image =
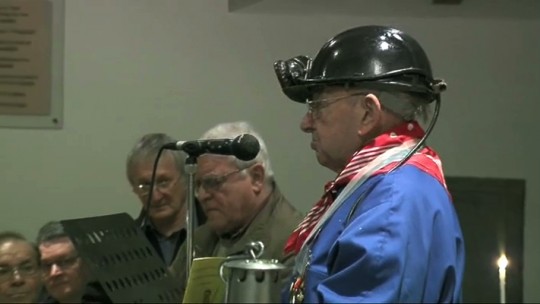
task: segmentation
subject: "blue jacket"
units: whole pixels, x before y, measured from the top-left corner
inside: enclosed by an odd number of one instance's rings
[[[434,177],[411,165],[404,165],[391,173],[372,176],[350,195],[322,227],[320,233],[309,245],[310,261],[305,273],[304,303],[427,303],[441,302],[448,303],[460,302],[465,256],[463,236],[453,204],[444,186]],[[289,289],[285,288],[283,296],[286,302],[289,298]],[[303,263],[299,254],[296,263]]]

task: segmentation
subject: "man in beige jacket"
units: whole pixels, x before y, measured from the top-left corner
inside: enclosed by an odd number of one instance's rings
[[[225,257],[243,253],[247,243],[261,241],[265,248],[261,259],[276,259],[287,266],[293,265],[293,255],[285,255],[283,248],[288,237],[301,220],[303,215],[283,196],[275,182],[265,143],[253,128],[246,121],[220,124],[205,132],[202,139],[233,138],[241,134],[251,134],[259,140],[260,150],[256,158],[250,161],[242,161],[231,156],[204,154],[197,159],[197,171],[195,175],[195,194],[207,217],[207,222],[195,230],[193,242],[193,257]],[[186,249],[184,244],[170,268],[180,281],[184,290],[187,277],[185,272],[186,266]],[[280,275],[285,277],[291,272],[290,267]]]

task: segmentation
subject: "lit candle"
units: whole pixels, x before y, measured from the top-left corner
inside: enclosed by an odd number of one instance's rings
[[[502,254],[499,259],[498,258],[497,264],[499,268],[499,279],[500,299],[500,303],[506,303],[506,295],[505,291],[506,279],[506,268],[508,265],[508,261],[505,255],[506,254]]]

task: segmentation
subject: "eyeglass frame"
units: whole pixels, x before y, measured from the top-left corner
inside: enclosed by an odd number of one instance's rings
[[[161,193],[168,190],[176,184],[181,178],[182,177],[178,176],[176,178],[163,180],[154,182],[153,187],[154,187],[154,191],[158,189]],[[152,183],[149,182],[145,183],[140,183],[135,186],[134,189],[137,194],[143,197],[147,197],[149,195],[150,191],[151,184]],[[146,186],[146,190],[144,189]]]
[[[39,265],[30,263],[30,264],[25,263],[23,264],[12,267],[0,267],[0,269],[4,269],[7,271],[4,273],[0,272],[0,282],[6,282],[14,278],[15,274],[15,272],[21,277],[26,277],[24,278],[30,277],[37,274],[39,270]],[[27,270],[23,268],[27,267],[32,268]]]
[[[351,93],[345,96],[333,97],[314,100],[307,100],[305,103],[307,107],[307,114],[314,118],[319,118],[321,115],[321,110],[339,101],[344,100],[347,98],[355,96],[366,95],[366,92],[357,92],[355,93]]]
[[[50,262],[51,263],[43,262],[41,263],[40,267],[43,275],[49,275],[53,265],[55,265],[59,268],[63,270],[69,269],[71,268],[79,261],[80,257],[79,255],[75,255],[70,257],[62,259],[62,260]]]
[[[239,173],[251,167],[251,166],[245,168],[234,170],[225,174],[223,174],[218,176],[210,177],[206,177],[195,181],[194,186],[194,191],[195,197],[197,197],[201,187],[203,188],[206,193],[214,193],[220,190],[223,185],[224,185],[231,176],[237,173]],[[208,180],[214,181],[214,184],[210,186],[203,186],[204,182],[200,182],[203,180],[209,181]],[[208,185],[208,182],[205,183]]]

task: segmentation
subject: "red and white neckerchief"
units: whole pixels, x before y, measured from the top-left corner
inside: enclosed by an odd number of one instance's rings
[[[292,233],[285,246],[285,253],[293,253],[298,254],[304,243],[313,229],[334,201],[338,189],[345,187],[358,173],[363,168],[376,158],[390,149],[398,147],[412,140],[418,140],[424,136],[424,132],[421,127],[417,122],[409,122],[400,125],[393,129],[377,137],[361,149],[354,153],[350,161],[334,180],[326,184],[324,193],[322,197],[308,213],[304,219]],[[445,185],[439,158],[434,151],[426,147],[411,157],[407,162],[432,175]],[[385,173],[389,171],[394,167],[395,163],[392,163],[376,171],[373,175]]]

